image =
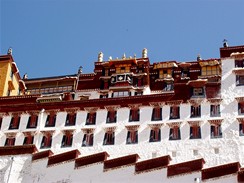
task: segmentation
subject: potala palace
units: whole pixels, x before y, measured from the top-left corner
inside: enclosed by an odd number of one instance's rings
[[[140,59],[135,56],[116,58],[105,60],[102,51],[98,55],[98,59],[94,63],[94,73],[83,73],[81,66],[76,74],[51,77],[28,78],[27,74],[21,77],[10,48],[7,55],[0,55],[0,181],[8,183],[81,183],[120,182],[133,183],[137,182],[170,183],[198,183],[203,182],[210,183],[231,183],[244,182],[244,46],[228,46],[226,42],[220,49],[220,58],[203,59],[199,56],[193,61],[186,62],[170,61],[153,62],[149,60],[147,49],[143,49]]]

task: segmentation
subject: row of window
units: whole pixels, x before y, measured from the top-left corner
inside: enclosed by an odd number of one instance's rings
[[[161,121],[162,119],[162,109],[161,107],[157,107],[152,109],[151,121]],[[180,119],[180,107],[178,106],[171,106],[170,109],[170,114],[169,119]],[[129,118],[129,122],[138,121],[140,120],[140,109],[131,109],[130,111]],[[67,114],[65,122],[65,126],[74,126],[76,122],[76,113],[70,113],[72,114]],[[46,117],[45,127],[54,127],[56,123],[56,114],[51,114]],[[108,111],[106,121],[106,123],[115,123],[117,120],[117,111],[115,110],[113,111]],[[38,116],[36,115],[31,115],[28,120],[27,127],[25,128],[36,128],[37,126]],[[14,129],[18,129],[19,127],[20,120],[20,116],[14,116],[11,120],[9,127],[9,130]],[[191,106],[191,113],[190,117],[192,118],[197,117],[201,117],[201,105],[197,106]],[[210,108],[210,117],[219,117],[220,115],[220,105],[211,105]],[[96,112],[92,113],[88,113],[87,116],[86,121],[86,125],[94,125],[96,122]],[[239,103],[238,106],[238,114],[240,115],[244,114],[244,103]],[[2,118],[0,118],[0,126],[1,128]]]
[[[149,142],[160,142],[161,140],[161,128],[159,127],[154,127],[150,129]],[[138,142],[138,132],[137,128],[132,130],[128,130],[126,140],[126,144],[137,144]],[[219,124],[211,124],[210,129],[210,137],[213,138],[221,138],[222,136],[222,132],[221,123]],[[91,146],[93,146],[94,133],[90,130],[87,130],[84,135],[83,138],[82,143],[82,147]],[[181,134],[180,127],[176,125],[177,126],[174,126],[170,127],[169,134],[169,140],[180,140],[181,138]],[[201,139],[201,127],[198,125],[192,125],[191,127],[190,125],[190,130],[189,139]],[[115,143],[115,132],[113,131],[108,131],[104,134],[103,145],[114,145]],[[71,147],[72,145],[73,138],[73,134],[68,132],[63,135],[63,136],[61,144],[61,147]],[[42,139],[40,148],[50,148],[52,144],[52,134],[50,133],[46,133],[43,137]],[[33,144],[34,136],[30,135],[29,135],[24,138],[23,145],[29,144]],[[15,137],[8,137],[5,142],[5,146],[11,146],[15,145]],[[239,134],[240,136],[244,136],[244,124],[240,123],[239,126]]]
[[[31,94],[44,94],[53,93],[57,93],[73,91],[73,86],[60,86],[56,87],[52,87],[44,88],[40,88],[30,89],[26,91],[29,92]]]

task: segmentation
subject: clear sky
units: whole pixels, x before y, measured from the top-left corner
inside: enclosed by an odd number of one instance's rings
[[[104,59],[107,60],[109,56],[121,58],[124,53],[129,57],[135,54],[140,57],[143,48],[147,48],[149,57],[151,62],[174,60],[179,61],[189,61],[194,60],[200,52],[202,59],[213,58],[219,58],[219,49],[222,45],[223,39],[227,39],[229,46],[240,45],[244,45],[244,0],[0,0],[0,55],[6,54],[9,47],[13,47],[13,57],[20,71],[21,77],[25,72],[31,78],[73,74],[77,73],[79,66],[83,66],[83,73],[93,73],[94,63],[97,59],[98,52],[102,51],[104,54]]]

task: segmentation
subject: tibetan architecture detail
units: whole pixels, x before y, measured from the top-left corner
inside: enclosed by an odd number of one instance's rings
[[[97,54],[93,73],[83,73],[81,66],[77,73],[52,77],[30,78],[26,74],[21,79],[17,65],[13,58],[11,48],[6,55],[0,55],[0,159],[1,181],[6,182],[140,182],[224,182],[244,182],[244,153],[243,148],[244,130],[244,46],[228,46],[225,41],[224,47],[220,48],[220,58],[203,59],[199,56],[193,61],[180,62],[173,60],[162,60],[157,62],[149,60],[148,51],[145,47],[141,53],[141,59],[134,56],[110,57],[106,60],[102,51]]]

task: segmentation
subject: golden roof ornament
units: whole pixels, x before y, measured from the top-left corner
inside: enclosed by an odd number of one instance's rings
[[[98,57],[98,62],[102,62],[103,60],[103,53],[101,52],[99,52]]]
[[[122,59],[126,59],[126,57],[125,52],[122,57]]]
[[[197,56],[197,61],[203,60],[202,59],[200,54],[199,53]]]
[[[11,46],[8,50],[7,54],[10,55],[12,55],[12,50]]]
[[[145,47],[142,51],[142,58],[147,58],[148,57],[147,54],[148,51]]]

